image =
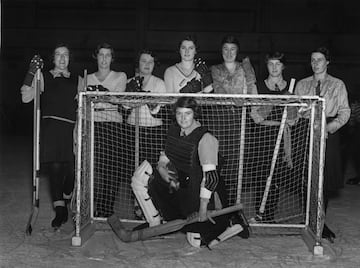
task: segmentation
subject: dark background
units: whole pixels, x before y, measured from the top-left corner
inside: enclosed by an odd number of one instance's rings
[[[327,45],[333,55],[329,73],[344,80],[352,99],[360,92],[360,42],[359,11],[356,0],[230,0],[226,1],[214,0],[183,0],[179,1],[165,0],[61,0],[3,0],[1,7],[1,19],[0,112],[0,127],[2,135],[31,135],[33,104],[21,104],[20,89],[30,60],[35,53],[39,53],[46,61],[47,68],[51,68],[50,55],[55,45],[60,42],[65,42],[72,48],[73,56],[70,66],[71,71],[82,73],[85,68],[90,72],[96,71],[96,65],[91,55],[97,44],[105,41],[111,43],[116,51],[116,59],[112,68],[126,72],[129,77],[133,75],[134,59],[138,50],[144,46],[157,52],[161,63],[155,73],[162,78],[165,69],[179,60],[177,49],[178,42],[186,34],[197,34],[201,55],[209,65],[221,63],[220,43],[224,34],[235,34],[240,40],[240,56],[249,56],[255,68],[259,80],[265,78],[266,72],[264,61],[265,54],[272,50],[280,50],[286,54],[288,63],[285,72],[286,77],[300,79],[311,74],[309,62],[311,50],[321,45]]]

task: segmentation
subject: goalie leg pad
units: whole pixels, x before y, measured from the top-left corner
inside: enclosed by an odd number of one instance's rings
[[[132,178],[132,184],[136,184],[135,185],[147,187],[148,186],[148,182],[150,178],[153,173],[153,170],[151,164],[146,160],[144,160],[135,171]]]
[[[208,245],[208,246],[210,249],[221,242],[226,240],[238,234],[242,231],[243,231],[243,227],[239,224],[232,225],[234,226],[229,227],[215,239],[211,241]]]
[[[150,227],[158,225],[161,223],[161,217],[159,211],[155,207],[148,193],[148,183],[149,179],[152,175],[153,171],[150,163],[145,159],[140,166],[135,170],[132,180],[131,186],[134,193],[139,204]]]
[[[152,201],[150,196],[148,195],[147,188],[143,187],[142,188],[138,187],[134,187],[132,184],[133,191],[139,204],[150,227],[153,226],[159,225],[161,222],[161,217],[159,212],[155,207]]]

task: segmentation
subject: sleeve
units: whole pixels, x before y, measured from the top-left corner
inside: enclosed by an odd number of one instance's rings
[[[160,93],[166,93],[166,89],[164,81],[162,79],[158,79],[156,85],[156,87],[155,92]]]
[[[176,93],[174,92],[173,81],[173,75],[170,69],[169,68],[167,69],[166,70],[164,74],[164,80],[165,84],[166,92],[171,93]]]
[[[203,180],[201,184],[200,193],[200,197],[203,198],[210,199],[211,195],[215,190],[219,180],[219,177],[216,168],[218,164],[218,140],[214,136],[209,133],[205,133],[201,140],[200,139],[198,151],[199,153],[200,163],[202,167],[204,176],[203,175]]]
[[[256,82],[256,77],[254,69],[250,61],[249,57],[245,57],[242,61],[242,66],[244,70],[246,79],[248,84],[255,84]]]
[[[302,81],[298,81],[300,82],[296,83],[295,90],[294,89],[294,94],[299,96],[303,96],[304,94],[303,90],[304,86]]]
[[[22,102],[24,103],[28,103],[32,101],[34,99],[35,95],[35,79],[33,79],[31,87],[23,84],[20,90],[22,98]],[[44,90],[44,79],[42,73],[40,75],[40,92],[43,92]]]
[[[126,88],[127,81],[127,77],[125,73],[121,72],[119,75],[119,80],[115,87],[115,91],[120,92],[124,92]]]
[[[79,92],[84,91],[84,85],[85,87],[84,82],[84,77],[83,79],[80,75],[78,78],[78,89],[77,87],[78,91]]]
[[[247,90],[247,94],[257,94],[256,79],[256,77],[254,69],[248,57],[245,57],[242,61],[242,65],[245,75]]]
[[[220,80],[219,77],[219,71],[217,67],[216,66],[212,66],[211,69],[211,73],[213,78],[213,82],[212,86],[215,93],[224,92],[221,89],[222,85]]]
[[[348,103],[348,97],[346,88],[344,83],[341,80],[338,90],[338,96],[337,100],[338,104],[338,112],[336,117],[330,124],[334,125],[333,126],[332,133],[336,132],[338,130],[347,123],[350,117],[351,110]]]
[[[217,166],[218,162],[218,152],[219,144],[217,138],[212,135],[209,133],[205,133],[201,139],[199,143],[198,151],[199,155],[200,164],[203,166],[207,164],[211,164]]]

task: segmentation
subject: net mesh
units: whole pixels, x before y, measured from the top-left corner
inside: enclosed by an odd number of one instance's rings
[[[319,178],[321,167],[321,136],[323,129],[320,123],[322,119],[322,100],[317,98],[288,96],[211,95],[194,95],[201,108],[199,120],[218,139],[221,158],[221,174],[227,189],[230,204],[243,203],[245,216],[253,223],[265,226],[280,225],[307,225],[318,236],[322,220],[321,207],[321,194]],[[133,172],[140,163],[146,159],[153,165],[157,163],[160,151],[164,149],[167,130],[174,121],[172,106],[179,96],[135,93],[101,93],[87,92],[82,94],[79,116],[81,122],[78,135],[79,153],[77,187],[80,187],[78,199],[81,205],[77,212],[80,217],[78,226],[90,220],[102,220],[114,213],[124,220],[142,220],[143,216],[137,204],[130,185]]]

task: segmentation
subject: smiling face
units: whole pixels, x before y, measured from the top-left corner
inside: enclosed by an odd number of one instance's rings
[[[319,52],[315,52],[311,54],[311,66],[314,73],[316,75],[322,74],[327,72],[327,67],[330,61],[326,60],[325,55]]]
[[[181,42],[180,49],[179,48],[181,59],[184,61],[193,61],[196,54],[196,47],[193,41],[187,40],[185,40]]]
[[[107,48],[101,48],[98,53],[97,56],[97,61],[99,70],[100,69],[110,69],[110,66],[113,58],[112,55],[111,49]]]
[[[151,75],[153,71],[154,67],[155,64],[154,59],[150,54],[142,53],[139,59],[139,69],[140,75]]]
[[[194,115],[194,111],[190,108],[179,107],[177,108],[176,109],[176,120],[178,124],[181,128],[182,130],[186,130],[190,128],[191,128],[195,121]]]
[[[54,54],[54,60],[55,70],[57,70],[62,71],[67,70],[69,63],[69,51],[67,47],[59,47],[55,49]]]
[[[225,43],[222,47],[222,54],[224,61],[224,62],[228,63],[235,62],[238,50],[238,48],[236,44],[230,43]]]
[[[276,59],[270,59],[269,61],[268,59],[267,66],[268,72],[271,77],[278,77],[282,75],[282,71],[283,71],[284,67],[283,63],[280,60]]]

